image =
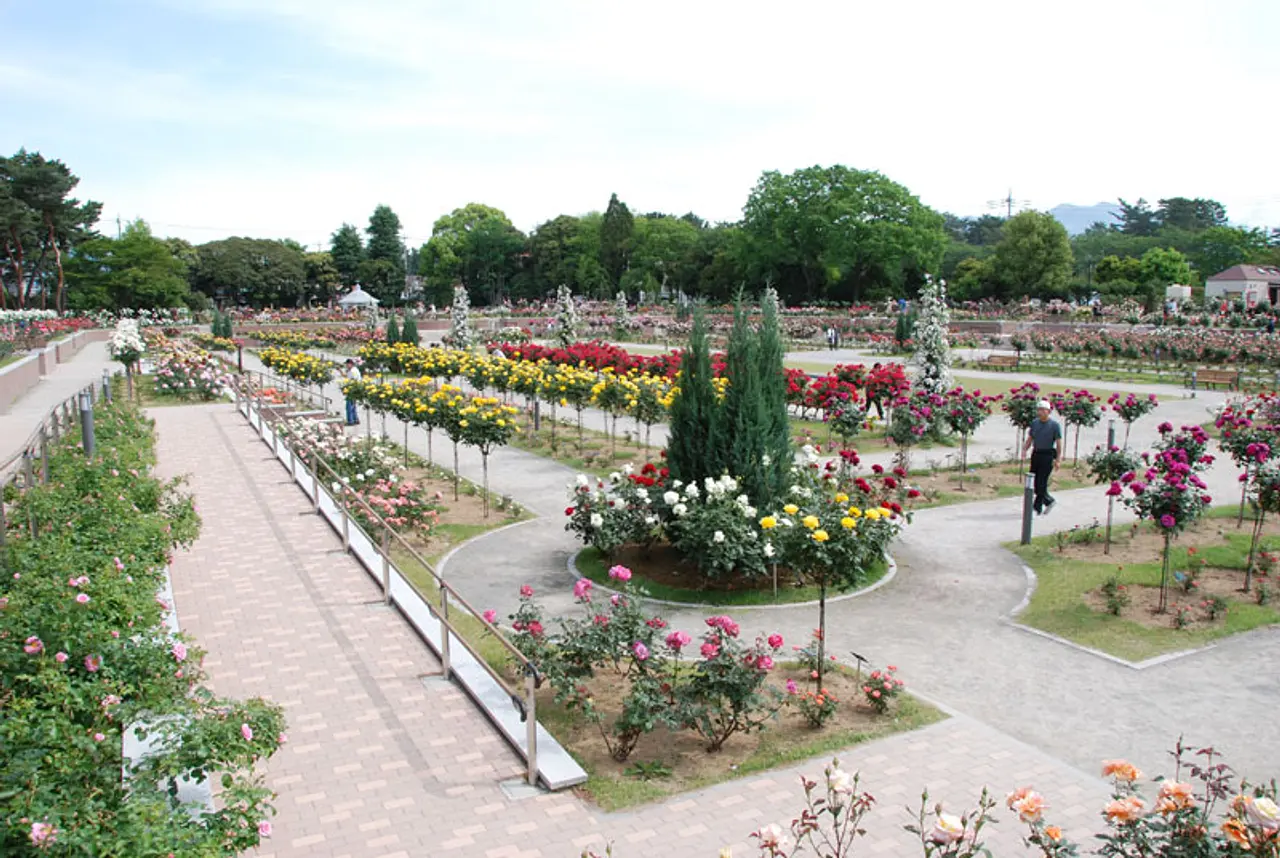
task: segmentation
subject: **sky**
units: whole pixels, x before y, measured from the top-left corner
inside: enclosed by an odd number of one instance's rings
[[[105,203],[101,231],[114,232],[116,219],[145,218],[156,232],[200,243],[232,235],[295,239],[317,250],[343,221],[363,226],[380,202],[398,212],[410,247],[428,240],[436,218],[472,201],[495,206],[526,232],[554,216],[602,210],[614,192],[634,211],[694,212],[711,221],[735,221],[762,172],[836,163],[886,174],[938,210],[977,216],[1010,191],[1021,206],[1046,210],[1058,204],[1200,195],[1224,202],[1233,223],[1280,227],[1280,109],[1279,1],[1275,0],[945,0],[652,1],[626,4],[586,0],[452,0],[0,0],[0,151],[34,150],[62,160],[82,179],[78,195]]]

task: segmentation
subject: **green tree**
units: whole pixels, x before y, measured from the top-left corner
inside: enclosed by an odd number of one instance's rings
[[[717,478],[723,474],[726,463],[722,411],[714,388],[705,316],[700,309],[695,312],[689,343],[683,354],[677,383],[679,388],[670,408],[667,461],[671,477],[687,483],[701,483],[705,477]]]
[[[398,302],[405,285],[404,274],[394,263],[385,259],[367,259],[361,263],[358,271],[359,282],[365,290],[379,300],[383,306],[391,306]]]
[[[1227,226],[1227,218],[1225,206],[1215,200],[1210,199],[1176,197],[1159,200],[1155,218],[1162,228],[1175,228],[1190,231],[1197,231],[1216,226]]]
[[[628,269],[619,285],[629,291],[644,289],[651,283],[657,288],[665,288],[674,274],[698,243],[701,231],[688,220],[668,216],[644,216],[635,220]]]
[[[388,319],[385,331],[385,339],[388,344],[395,344],[401,340],[401,335],[397,324],[395,315],[391,314]]]
[[[1131,204],[1123,199],[1118,200],[1120,211],[1112,216],[1118,220],[1118,229],[1127,235],[1138,236],[1154,236],[1160,224],[1156,213],[1152,211],[1146,200],[1141,198],[1135,203]]]
[[[744,205],[743,231],[747,239],[744,258],[749,273],[757,279],[778,284],[781,296],[791,303],[822,298],[854,301],[900,292],[922,282],[924,271],[938,268],[946,242],[943,216],[924,205],[903,186],[877,172],[859,171],[838,165],[831,167],[812,166],[787,175],[772,171],[764,173]]]
[[[447,304],[455,286],[461,284],[485,297],[494,298],[500,294],[504,284],[515,270],[518,256],[524,245],[523,238],[500,209],[478,203],[470,203],[439,218],[434,224],[431,239],[421,248],[419,273],[423,276],[427,295],[434,304]]]
[[[581,219],[568,215],[561,215],[538,226],[528,238],[528,247],[532,269],[531,297],[547,295],[559,285],[576,283],[582,249],[581,234],[583,229]]]
[[[1139,265],[1141,278],[1144,283],[1162,289],[1172,284],[1187,285],[1191,283],[1192,277],[1190,267],[1185,256],[1178,251],[1170,248],[1152,248],[1143,255]]]
[[[784,366],[785,348],[781,331],[779,299],[773,287],[766,287],[761,298],[761,320],[759,328],[759,344],[756,356],[760,389],[761,433],[764,437],[763,445],[765,456],[760,463],[761,475],[758,479],[762,496],[756,503],[763,504],[767,498],[780,498],[788,488],[793,457],[790,421],[787,403],[787,380]]]
[[[1111,255],[1103,258],[1096,266],[1094,275],[1096,280],[1099,284],[1105,284],[1117,281],[1125,281],[1136,283],[1143,281],[1143,265],[1140,259]]]
[[[190,296],[185,264],[173,254],[166,242],[154,237],[145,221],[139,220],[127,225],[119,239],[98,238],[85,242],[68,260],[67,270],[68,282],[67,301],[70,308],[75,310],[176,307],[183,306]]]
[[[1267,237],[1263,230],[1222,226],[1214,226],[1197,233],[1185,252],[1200,278],[1205,278],[1235,265],[1250,262],[1267,252]]]
[[[608,278],[606,293],[619,284],[623,274],[627,270],[629,257],[632,247],[634,224],[634,217],[626,205],[619,200],[616,193],[611,195],[600,226],[599,262]]]
[[[275,240],[233,237],[204,244],[198,247],[199,259],[192,281],[197,289],[220,305],[281,306],[298,306],[307,289],[306,268],[304,254],[294,246]]]
[[[354,225],[344,223],[331,237],[330,253],[334,265],[338,272],[342,285],[351,286],[357,283],[359,266],[365,257],[365,250],[359,231]]]
[[[768,415],[764,412],[759,371],[759,337],[753,329],[739,293],[735,302],[733,324],[725,352],[725,376],[729,379],[722,406],[722,422],[727,442],[725,465],[729,474],[741,480],[743,490],[756,505],[764,505],[774,499],[767,492],[771,489],[760,463],[766,454]]]
[[[996,247],[992,260],[998,295],[1005,298],[1028,295],[1046,297],[1062,296],[1066,293],[1073,268],[1072,250],[1065,227],[1050,214],[1036,211],[1024,211],[1009,219],[1004,226],[1002,239]]]
[[[368,289],[369,283],[363,283],[368,291],[380,299],[384,305],[398,303],[405,287],[405,248],[401,235],[401,225],[398,217],[389,206],[379,204],[370,218],[366,232],[368,239],[365,251],[366,261],[386,262],[392,267],[394,274],[387,274],[386,266],[378,266],[379,278],[373,289]]]
[[[45,159],[40,153],[21,149],[14,156],[0,160],[0,225],[7,233],[1,249],[8,262],[7,267],[0,259],[0,285],[6,268],[12,274],[13,291],[20,307],[33,302],[33,293],[37,285],[41,308],[63,308],[65,284],[64,253],[91,237],[90,229],[100,216],[101,204],[94,202],[83,203],[69,196],[80,181],[62,161]],[[0,308],[6,305],[6,288],[0,288]]]
[[[305,252],[304,259],[307,299],[325,305],[336,298],[342,286],[342,276],[334,261],[332,252]]]

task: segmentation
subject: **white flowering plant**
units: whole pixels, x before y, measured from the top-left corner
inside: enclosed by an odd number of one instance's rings
[[[554,332],[556,340],[561,347],[568,347],[577,339],[578,317],[572,293],[568,287],[562,284],[557,288],[556,311],[554,323]]]
[[[469,324],[469,314],[470,306],[468,294],[464,286],[459,285],[455,287],[451,313],[451,323],[449,331],[442,337],[442,342],[451,348],[466,350],[471,348],[475,342],[475,335]]]
[[[666,530],[671,543],[690,561],[696,564],[700,573],[707,578],[721,578],[735,574],[749,576],[766,574],[769,560],[756,525],[757,510],[741,490],[737,480],[726,475],[716,479],[707,477],[700,488],[695,482],[673,490],[677,496],[675,503],[669,506],[670,516],[666,522]]]
[[[126,369],[130,368],[146,353],[146,345],[136,320],[122,317],[117,323],[109,339],[108,345],[109,351],[113,359],[125,365]]]
[[[569,488],[571,502],[564,511],[568,520],[565,529],[573,533],[587,545],[595,548],[607,557],[612,557],[619,548],[627,544],[650,545],[661,534],[661,520],[650,490],[630,479],[630,467],[610,475],[609,483],[580,474]]]
[[[917,388],[939,396],[945,395],[953,386],[950,372],[951,360],[948,336],[949,310],[946,304],[946,280],[934,280],[926,274],[925,282],[920,291],[920,315],[915,327],[914,338],[916,343],[915,360],[918,366],[918,372],[914,383]]]

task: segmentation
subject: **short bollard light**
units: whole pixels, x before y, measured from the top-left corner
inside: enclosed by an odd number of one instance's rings
[[[83,446],[86,458],[92,459],[95,451],[93,400],[90,392],[86,391],[79,394],[79,407]]]
[[[1020,543],[1024,545],[1030,544],[1032,532],[1033,501],[1034,493],[1034,474],[1028,473],[1025,478],[1023,514],[1022,519],[1022,527]]]
[[[102,388],[102,397],[104,402],[112,402],[111,379],[109,371],[105,370],[103,371]]]

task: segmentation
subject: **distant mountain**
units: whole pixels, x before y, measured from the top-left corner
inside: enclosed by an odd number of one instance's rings
[[[1095,222],[1102,222],[1109,225],[1116,223],[1112,215],[1117,209],[1117,204],[1104,202],[1089,206],[1083,206],[1071,204],[1061,204],[1049,210],[1050,214],[1054,216],[1067,230],[1070,235],[1076,235],[1085,231]]]

